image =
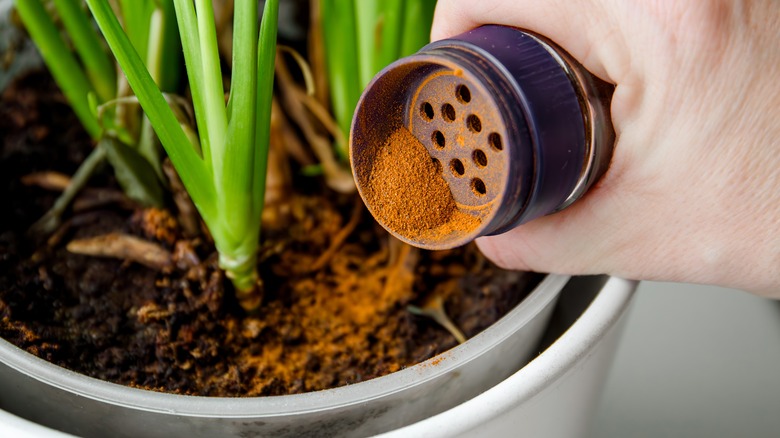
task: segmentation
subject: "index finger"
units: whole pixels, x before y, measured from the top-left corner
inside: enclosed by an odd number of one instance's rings
[[[615,17],[620,12],[599,0],[486,0],[479,2],[477,7],[472,0],[440,0],[437,4],[431,34],[432,41],[448,38],[467,31],[484,24],[497,24],[525,29],[545,36],[559,45],[572,55],[590,71],[608,82],[617,83],[621,74],[625,69],[627,52],[623,38],[620,37],[619,26]]]

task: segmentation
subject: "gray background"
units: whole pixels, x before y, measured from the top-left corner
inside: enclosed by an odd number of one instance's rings
[[[639,287],[622,337],[589,437],[780,437],[780,302],[759,298],[737,290],[705,286],[669,283],[643,282]]]

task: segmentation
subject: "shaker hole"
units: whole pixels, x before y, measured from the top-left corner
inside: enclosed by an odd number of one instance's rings
[[[466,104],[470,102],[471,96],[469,88],[465,85],[461,84],[456,87],[456,97],[459,102]]]
[[[495,133],[491,133],[488,137],[488,142],[489,144],[494,150],[499,151],[503,150],[502,138],[499,134],[494,132]]]
[[[434,116],[434,112],[433,108],[431,104],[427,102],[424,102],[421,106],[421,116],[424,120],[428,121],[432,120]]]
[[[486,189],[485,183],[479,178],[474,178],[471,182],[471,186],[474,193],[478,196],[483,196],[485,195],[487,190]]]
[[[445,143],[446,141],[444,135],[439,131],[434,131],[432,137],[432,141],[434,142],[435,146],[439,148],[443,148],[445,147]]]
[[[450,168],[454,175],[459,177],[464,175],[465,171],[465,168],[461,160],[457,159],[453,159],[450,163]]]
[[[478,133],[481,132],[482,128],[481,121],[479,117],[476,115],[472,114],[467,117],[466,122],[468,129],[474,133]]]
[[[451,105],[451,104],[447,103],[441,107],[442,115],[443,119],[448,122],[451,122],[455,120],[456,116],[455,108]]]
[[[479,149],[475,149],[472,155],[473,160],[479,167],[483,167],[487,166],[487,157],[485,153],[481,150]]]
[[[436,172],[436,173],[441,174],[442,170],[442,166],[440,161],[436,158],[432,158],[432,162],[435,168]]]

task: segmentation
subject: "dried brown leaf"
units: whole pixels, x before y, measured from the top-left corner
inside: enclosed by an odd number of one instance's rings
[[[64,191],[71,182],[70,176],[56,171],[43,171],[29,174],[21,177],[21,181],[24,185],[31,186],[36,186],[47,190],[58,191]]]
[[[170,252],[159,245],[134,236],[118,233],[111,233],[89,238],[73,240],[65,247],[72,253],[92,256],[113,258],[140,263],[153,269],[162,270],[168,268],[172,265],[172,256]]]

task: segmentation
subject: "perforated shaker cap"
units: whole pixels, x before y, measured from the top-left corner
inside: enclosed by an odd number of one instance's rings
[[[580,99],[560,59],[552,48],[535,37],[517,29],[492,25],[481,27],[455,37],[429,44],[416,54],[397,61],[378,74],[365,91],[356,110],[351,139],[351,157],[359,190],[366,183],[359,168],[366,160],[364,143],[384,138],[399,125],[406,127],[425,147],[447,183],[460,210],[479,219],[479,226],[466,229],[454,229],[449,234],[439,233],[425,239],[388,230],[403,240],[420,247],[435,249],[459,246],[479,236],[500,233],[535,218],[555,211],[568,198],[581,176],[586,153],[586,130]]]

